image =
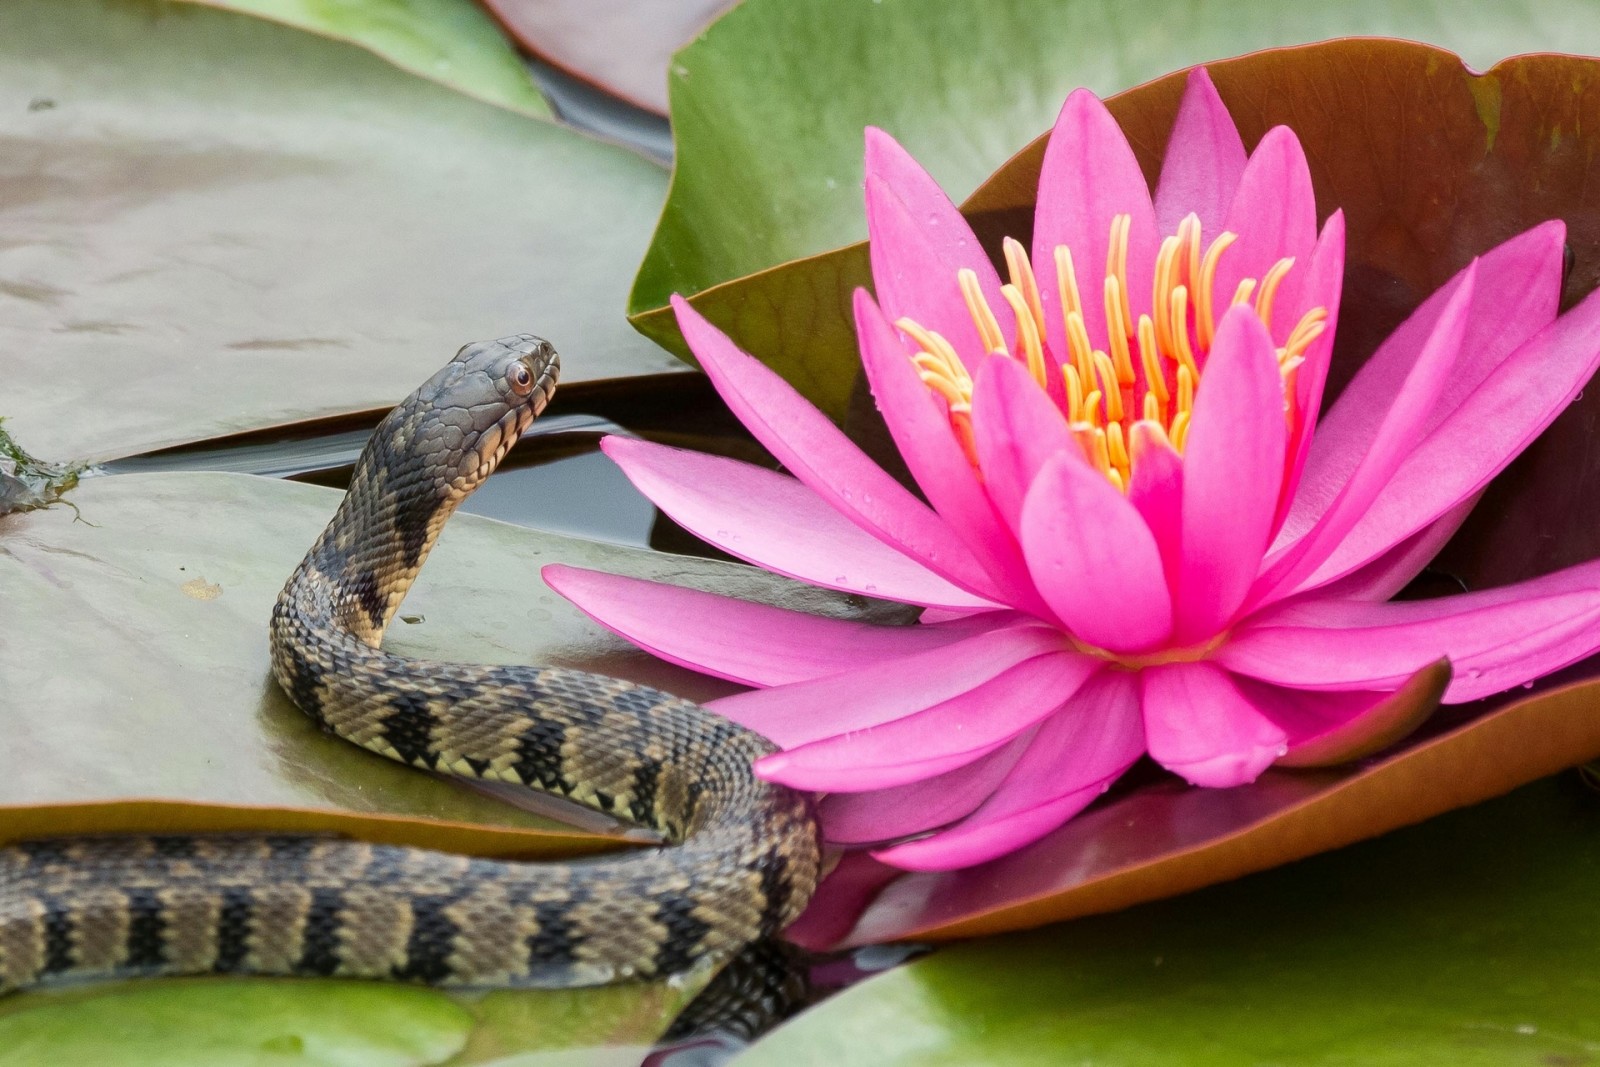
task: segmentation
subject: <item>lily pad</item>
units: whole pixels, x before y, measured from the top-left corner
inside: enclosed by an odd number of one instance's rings
[[[391,405],[465,342],[525,330],[548,336],[563,351],[568,384],[678,368],[622,322],[625,278],[643,248],[665,180],[658,169],[634,155],[425,82],[348,45],[258,19],[190,4],[118,0],[15,0],[0,6],[0,409],[17,441],[45,459],[105,458],[267,425]]]
[[[334,490],[241,475],[153,474],[90,478],[71,495],[82,517],[61,508],[0,517],[0,597],[7,623],[0,635],[0,722],[6,723],[6,743],[0,747],[0,840],[85,832],[258,829],[340,831],[353,836],[498,855],[568,854],[616,845],[616,839],[552,830],[553,823],[446,779],[431,777],[322,734],[290,703],[269,675],[265,624],[279,588],[338,503]],[[727,685],[660,662],[603,633],[541,583],[539,567],[557,561],[606,568],[832,613],[859,614],[866,606],[740,566],[597,544],[460,514],[447,526],[402,614],[385,645],[402,654],[472,662],[536,662],[598,670],[704,700],[729,691]]]
[[[471,0],[346,0],[337,4],[304,0],[187,0],[267,19],[359,46],[409,72],[457,90],[482,101],[542,119],[555,117],[515,50],[500,31],[491,17]]]
[[[1600,9],[1578,2],[1542,4],[1482,0],[1445,7],[1423,0],[1361,0],[1340,4],[1263,5],[1232,0],[1132,0],[1112,5],[1062,5],[1054,0],[928,5],[899,0],[746,0],[676,56],[672,75],[672,119],[679,152],[668,200],[630,296],[629,311],[637,328],[688,359],[666,301],[671,294],[698,294],[694,306],[840,421],[846,416],[856,371],[848,295],[869,281],[863,252],[821,253],[864,237],[861,130],[869,123],[889,130],[959,200],[1024,143],[1049,127],[1067,93],[1081,85],[1107,95],[1179,67],[1257,49],[1355,33],[1421,38],[1455,49],[1480,68],[1515,52],[1545,50],[1600,52]],[[1366,133],[1404,127],[1409,137],[1424,135],[1411,110],[1384,111],[1382,102],[1346,88],[1385,73],[1376,65],[1321,98],[1293,78],[1261,85],[1259,105],[1270,114],[1297,100],[1345,118],[1353,101],[1386,117],[1382,122],[1350,122],[1340,131],[1352,158],[1319,162],[1355,168],[1371,150]],[[1570,121],[1562,126],[1569,145],[1581,135]],[[1432,173],[1433,161],[1410,181]]]
[[[577,990],[450,992],[372,982],[247,979],[168,980],[115,983],[31,993],[0,1000],[0,1044],[7,1067],[52,1067],[64,1063],[115,1063],[121,1067],[464,1067],[497,1064],[501,1067],[633,1066],[705,980],[697,973],[682,980]]]
[[[1471,1067],[1591,1063],[1600,1052],[1600,1022],[1592,1008],[1600,989],[1593,962],[1600,949],[1600,926],[1593,917],[1594,883],[1600,871],[1600,803],[1570,777],[1531,785],[1506,798],[1373,842],[1178,900],[1017,936],[955,946],[851,988],[771,1035],[738,1060],[740,1067],[943,1065],[1092,1063],[1100,1067],[1261,1063],[1398,1065],[1448,1063]]]
[[[528,50],[554,65],[637,106],[663,115],[667,110],[668,68],[672,53],[738,0],[483,0]]]
[[[1568,306],[1600,284],[1600,197],[1591,178],[1600,122],[1600,60],[1557,56],[1522,56],[1475,75],[1448,52],[1407,42],[1362,40],[1267,52],[1208,65],[1249,146],[1280,122],[1294,128],[1306,148],[1322,214],[1345,210],[1348,238],[1345,285],[1329,393],[1334,397],[1388,332],[1427,295],[1479,252],[1552,216],[1566,220],[1571,260],[1562,300]],[[1179,893],[1360,840],[1486,798],[1600,753],[1600,663],[1578,664],[1534,693],[1519,692],[1445,713],[1398,751],[1342,771],[1270,773],[1253,786],[1222,792],[1190,792],[1162,784],[1128,795],[1007,859],[964,872],[899,876],[853,864],[837,888],[840,912],[875,895],[853,932],[802,927],[799,934],[814,944],[963,936],[1025,927]],[[1600,529],[1586,508],[1599,491],[1600,389],[1590,388],[1494,483],[1434,567],[1444,587],[1480,589],[1528,578],[1600,556]],[[865,256],[855,247],[793,264],[700,295],[708,308],[756,323],[784,324],[777,360],[798,356],[813,380],[830,381],[828,365],[858,367],[853,349],[834,364],[805,360],[805,338],[849,337],[851,327],[823,297]],[[981,240],[1029,239],[1042,144],[1036,142],[1002,167],[966,204]],[[1115,97],[1108,105],[1128,133],[1147,175],[1154,177],[1185,79],[1178,73]],[[849,391],[853,430],[870,444],[881,427],[863,390]],[[786,320],[769,311],[789,288],[820,295]]]

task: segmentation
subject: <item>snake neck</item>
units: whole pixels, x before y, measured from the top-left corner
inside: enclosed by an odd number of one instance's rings
[[[334,631],[344,632],[371,649],[377,647],[450,516],[487,473],[455,464],[417,459],[430,412],[409,402],[394,410],[379,426],[354,467],[349,489],[334,517],[290,579],[280,598],[280,610],[288,600],[303,614],[325,617]]]

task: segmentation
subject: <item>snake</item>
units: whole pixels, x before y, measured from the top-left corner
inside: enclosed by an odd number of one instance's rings
[[[287,581],[272,610],[269,631],[271,673],[293,702],[327,732],[380,756],[444,775],[515,784],[565,799],[659,835],[660,845],[554,863],[495,859],[318,834],[139,834],[27,840],[0,849],[0,994],[54,979],[220,974],[362,978],[461,986],[584,986],[675,975],[775,935],[800,914],[816,886],[820,862],[816,823],[805,795],[755,776],[751,763],[776,749],[766,738],[688,700],[614,678],[555,666],[450,664],[397,656],[381,648],[382,637],[450,515],[485,480],[549,402],[559,377],[560,359],[549,341],[523,334],[468,345],[384,418],[361,453],[336,513]]]

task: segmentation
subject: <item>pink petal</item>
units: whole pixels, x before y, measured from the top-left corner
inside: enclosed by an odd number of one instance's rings
[[[902,786],[854,793],[834,793],[823,798],[818,805],[818,817],[826,839],[832,843],[849,844],[886,842],[944,825],[966,816],[986,800],[1026,750],[1036,731],[1026,731],[999,749],[956,770]]]
[[[1182,567],[1177,590],[1177,640],[1187,642],[1208,638],[1228,623],[1243,602],[1260,566],[1269,539],[1283,481],[1286,440],[1282,382],[1273,343],[1250,308],[1232,308],[1219,324],[1210,358],[1199,383],[1184,455],[1182,534]]]
[[[1142,670],[1144,724],[1149,754],[1166,768],[1199,786],[1228,787],[1250,782],[1286,751],[1287,735],[1239,687],[1227,672],[1209,661],[1155,666]]]
[[[1435,710],[1452,674],[1447,660],[1438,660],[1419,671],[1393,692],[1360,691],[1314,692],[1267,685],[1241,677],[1234,680],[1246,694],[1289,734],[1289,752],[1276,763],[1289,767],[1319,767],[1346,763],[1379,752],[1410,735]]]
[[[1024,610],[1046,613],[1032,586],[1015,539],[995,511],[968,458],[952,434],[946,405],[922,383],[899,336],[865,290],[857,290],[854,299],[855,316],[866,376],[900,454],[930,502],[961,537],[1001,589],[1003,601]]]
[[[1154,200],[1158,233],[1174,234],[1183,217],[1192,212],[1199,216],[1204,234],[1214,235],[1224,229],[1225,219],[1246,165],[1246,151],[1233,122],[1204,67],[1192,69],[1165,152]]]
[[[1121,213],[1131,216],[1127,274],[1134,320],[1150,306],[1154,260],[1159,241],[1148,186],[1125,137],[1103,103],[1083,88],[1069,96],[1048,139],[1039,182],[1032,256],[1045,314],[1048,346],[1055,354],[1068,352],[1054,256],[1058,245],[1070,249],[1082,298],[1086,326],[1094,347],[1107,348],[1103,294],[1113,216]]]
[[[997,510],[1014,531],[1019,529],[1024,500],[1041,469],[1057,454],[1067,454],[1082,463],[1082,454],[1063,415],[1017,360],[1005,356],[991,357],[980,364],[975,377],[971,415],[975,441],[985,486]]]
[[[1559,221],[1542,224],[1484,254],[1478,261],[1478,276],[1455,381],[1447,388],[1434,417],[1420,431],[1428,435],[1482,383],[1492,370],[1555,318],[1559,294],[1565,229]],[[1342,487],[1361,456],[1365,455],[1382,417],[1419,351],[1460,284],[1464,270],[1429,298],[1386,339],[1342,393],[1319,424],[1301,485],[1283,532],[1284,540],[1301,537]]]
[[[808,681],[732,695],[708,703],[709,707],[787,748],[897,720],[955,698],[1026,661],[1064,650],[1065,640],[1058,632],[1039,625],[999,626],[953,644]]]
[[[1167,639],[1172,629],[1172,605],[1156,540],[1135,507],[1100,473],[1078,457],[1061,452],[1046,463],[1029,492],[1021,516],[1022,545],[1036,584],[1049,606],[1076,637],[1099,648],[1122,652],[1148,649]]]
[[[1543,595],[1520,586],[1494,591],[1498,596],[1478,594],[1436,600],[1379,604],[1355,602],[1306,603],[1276,620],[1268,618],[1240,629],[1215,655],[1218,662],[1240,674],[1281,685],[1316,690],[1397,688],[1411,675],[1442,656],[1449,656],[1456,673],[1447,702],[1469,690],[1482,696],[1485,682],[1515,676],[1514,685],[1533,678],[1518,665],[1548,662],[1547,646],[1566,640],[1572,628],[1600,618],[1600,591],[1589,589]],[[1319,625],[1303,625],[1304,620],[1318,617]],[[1592,643],[1600,644],[1599,633],[1587,636]]]
[[[971,268],[1006,340],[1015,337],[1015,317],[1000,291],[1001,280],[963,217],[937,184],[894,139],[882,130],[870,127],[866,130],[866,210],[874,286],[880,303],[891,322],[906,316],[949,340],[969,367],[987,351],[967,310],[957,276],[961,268]]]
[[[1421,573],[1459,529],[1481,496],[1474,495],[1424,529],[1394,547],[1383,555],[1343,578],[1318,588],[1316,596],[1339,600],[1386,601],[1401,591]]]
[[[1272,337],[1283,341],[1298,321],[1299,293],[1303,287],[1303,268],[1317,241],[1315,197],[1306,160],[1298,139],[1288,127],[1279,126],[1267,131],[1248,160],[1229,209],[1225,228],[1239,237],[1220,259],[1213,296],[1218,311],[1227,308],[1241,279],[1261,279],[1280,258],[1294,258],[1302,271],[1291,271],[1282,282],[1269,325]]]
[[[742,351],[676,294],[671,302],[685,337],[717,391],[739,420],[783,466],[842,515],[891,547],[973,594],[992,599],[997,590],[957,536],[941,518],[875,464],[829,420],[770,369]]]
[[[1322,402],[1333,349],[1342,292],[1345,244],[1345,223],[1342,210],[1338,210],[1327,220],[1302,277],[1298,298],[1292,305],[1291,319],[1319,306],[1328,312],[1326,328],[1303,353],[1303,362],[1296,373],[1294,397],[1296,416],[1288,445],[1289,464],[1274,526],[1275,530],[1284,524],[1295,499],[1319,421]]]
[[[641,493],[696,536],[732,554],[774,572],[826,587],[909,603],[950,607],[992,607],[991,603],[954,586],[854,525],[795,479],[723,457],[670,448],[645,441],[613,436],[603,439],[602,450],[615,461]]]
[[[1129,446],[1132,465],[1128,499],[1145,521],[1156,541],[1169,587],[1175,587],[1181,566],[1182,522],[1182,460],[1163,434],[1154,434],[1144,421],[1135,423],[1130,433]]]
[[[880,789],[910,783],[966,765],[1041,721],[1105,666],[1103,661],[1069,650],[1032,658],[933,707],[872,727],[840,733],[809,744],[794,746],[756,761],[759,776],[800,789],[849,792]]]
[[[944,870],[968,866],[1000,856],[1038,839],[1087,806],[1144,753],[1144,739],[1138,680],[1128,672],[1106,671],[1098,675],[1040,726],[1025,754],[982,807],[961,822],[933,836],[873,853],[882,861],[915,870]]]
[[[1476,282],[1476,270],[1470,266],[1405,379],[1401,382],[1366,455],[1360,460],[1343,488],[1305,536],[1278,555],[1258,581],[1250,599],[1254,604],[1266,603],[1285,590],[1291,589],[1326,559],[1363,516],[1405,458],[1422,424],[1430,418],[1456,364]]]
[[[692,669],[752,686],[782,685],[864,667],[886,660],[948,645],[993,625],[987,621],[961,621],[935,625],[890,626],[828,618],[657,582],[552,563],[541,570],[546,583],[605,628],[661,658]]]
[[[1463,500],[1479,492],[1540,434],[1580,393],[1600,362],[1600,294],[1595,292],[1511,354],[1422,443],[1415,445],[1363,518],[1317,571],[1298,588],[1314,588],[1348,574],[1441,517]],[[1480,290],[1491,280],[1483,275]]]

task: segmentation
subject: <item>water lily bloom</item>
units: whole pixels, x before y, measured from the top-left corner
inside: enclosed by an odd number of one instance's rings
[[[681,329],[723,399],[792,475],[621,437],[603,447],[651,501],[706,541],[768,570],[815,585],[921,606],[917,624],[897,627],[815,616],[696,591],[566,567],[546,568],[547,581],[605,626],[663,657],[756,688],[715,703],[723,714],[772,738],[783,750],[757,763],[761,776],[819,793],[826,836],[908,869],[948,869],[981,862],[1031,842],[1071,818],[1144,754],[1199,787],[1247,784],[1271,764],[1316,765],[1367,755],[1407,734],[1437,701],[1469,702],[1530,681],[1600,650],[1600,569],[1589,564],[1512,586],[1423,601],[1390,602],[1459,526],[1478,495],[1574,398],[1600,362],[1600,296],[1557,317],[1565,228],[1548,222],[1482,255],[1425,302],[1370,358],[1325,414],[1320,414],[1340,301],[1344,218],[1336,211],[1319,230],[1307,161],[1289,128],[1271,129],[1249,154],[1204,71],[1191,75],[1153,196],[1116,121],[1087,91],[1068,98],[1044,154],[1031,247],[1006,240],[1003,278],[947,196],[888,135],[867,133],[866,197],[876,298],[858,291],[854,307],[864,372],[921,498],[890,477],[785,383],[677,299]]]

